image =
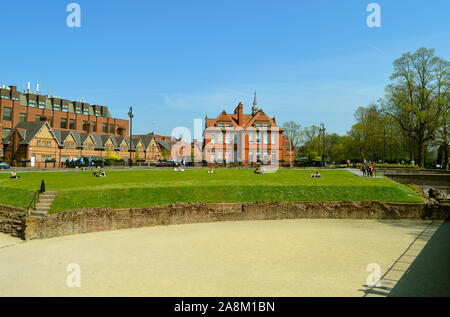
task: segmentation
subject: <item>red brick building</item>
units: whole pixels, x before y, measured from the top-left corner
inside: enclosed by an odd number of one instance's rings
[[[22,92],[18,91],[16,86],[0,87],[0,132],[2,141],[20,122],[31,122],[44,121],[48,122],[51,128],[60,130],[71,131],[76,131],[82,133],[93,133],[103,135],[112,135],[126,138],[129,134],[129,124],[128,120],[116,119],[111,116],[107,107],[98,105],[91,105],[82,101],[71,101],[54,96],[38,94],[39,92],[28,89]]]
[[[283,130],[277,125],[276,120],[265,113],[262,109],[258,109],[258,105],[255,91],[255,97],[251,114],[244,114],[243,104],[239,103],[232,114],[228,114],[225,110],[217,117],[213,119],[206,118],[206,124],[203,137],[204,137],[203,150],[205,160],[210,163],[241,163],[250,165],[259,162],[268,165],[274,165],[278,166],[292,163],[294,159],[293,151],[289,148],[289,143],[283,134]]]

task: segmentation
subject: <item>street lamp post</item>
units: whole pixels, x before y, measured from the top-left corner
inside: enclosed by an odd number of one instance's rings
[[[325,161],[325,131],[326,131],[325,127],[323,123],[320,124],[319,136],[321,131],[322,133],[322,160]]]
[[[132,121],[134,117],[133,110],[131,106],[129,110],[128,116],[130,119],[130,160],[129,164],[131,168],[132,166],[132,149],[133,145],[132,144]]]

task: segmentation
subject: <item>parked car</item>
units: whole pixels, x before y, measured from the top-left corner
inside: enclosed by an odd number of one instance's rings
[[[176,165],[176,163],[172,161],[161,161],[155,165],[157,166],[155,167],[175,167]]]
[[[9,169],[10,167],[10,165],[9,164],[5,162],[1,162],[0,165],[0,169]]]

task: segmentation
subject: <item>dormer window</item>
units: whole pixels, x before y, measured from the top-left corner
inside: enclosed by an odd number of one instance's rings
[[[220,128],[224,128],[224,123],[219,123],[218,126]]]
[[[262,126],[262,124],[261,123],[257,123],[256,126],[257,128],[261,128]]]

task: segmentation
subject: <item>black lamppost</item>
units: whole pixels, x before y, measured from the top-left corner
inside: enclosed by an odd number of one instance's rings
[[[322,160],[325,161],[325,131],[326,131],[325,127],[323,123],[320,124],[319,136],[321,131],[322,133]]]
[[[132,121],[134,117],[133,110],[131,106],[129,110],[128,116],[130,119],[130,160],[129,164],[131,168],[132,166],[132,153],[133,149],[132,140]]]

